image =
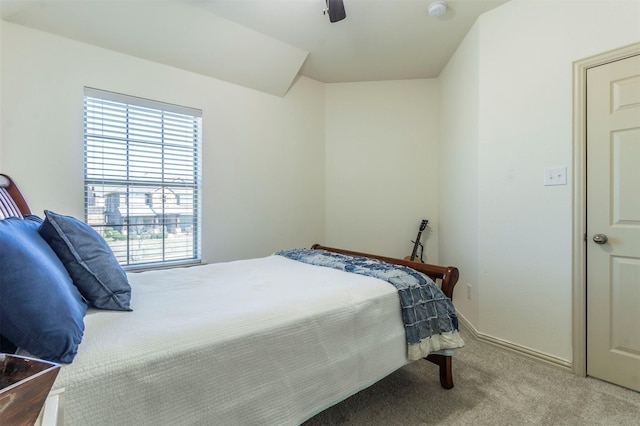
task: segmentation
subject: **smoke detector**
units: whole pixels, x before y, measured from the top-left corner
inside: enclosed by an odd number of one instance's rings
[[[427,9],[429,16],[435,17],[439,17],[443,16],[446,12],[447,8],[447,4],[446,1],[440,0],[436,0],[428,5]]]

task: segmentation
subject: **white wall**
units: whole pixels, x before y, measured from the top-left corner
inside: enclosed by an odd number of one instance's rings
[[[301,77],[285,97],[274,96],[189,72],[4,22],[2,28],[2,171],[14,177],[28,197],[32,208],[38,214],[47,209],[83,218],[83,87],[87,86],[203,109],[203,259],[208,262],[267,255],[280,248],[307,246],[324,239],[324,86],[312,80]]]
[[[439,93],[437,80],[404,80],[394,81],[330,84],[326,86],[326,239],[328,245],[398,257],[410,256],[421,219],[428,219],[431,226],[422,238],[425,248],[425,262],[438,263],[438,185]]]
[[[441,234],[441,241],[454,240],[441,248],[442,262],[456,264],[458,259],[472,259],[477,256],[477,271],[470,261],[470,272],[463,271],[464,281],[474,284],[476,301],[457,305],[462,313],[482,333],[567,361],[572,359],[571,337],[572,251],[572,63],[583,58],[632,43],[640,40],[640,1],[547,1],[513,0],[481,17],[458,53],[442,74],[443,126],[442,146],[477,153],[478,165],[465,170],[443,169],[442,182],[460,178],[457,173],[462,172],[465,179],[478,185],[457,185],[458,194],[442,191],[442,214],[464,207],[460,199],[477,200],[477,233],[464,237],[449,229]],[[543,168],[567,165],[568,186],[543,187]],[[477,79],[477,108],[469,108],[462,94],[468,78]],[[464,135],[451,127],[477,123],[477,128]],[[472,160],[463,157],[463,161],[472,165]]]
[[[441,170],[440,177],[440,227],[442,236],[439,246],[442,262],[457,266],[460,271],[460,278],[454,293],[455,306],[471,324],[478,324],[478,260],[479,230],[478,157],[479,73],[478,24],[471,29],[439,78],[441,91],[441,131],[440,156]],[[471,299],[467,298],[467,283],[472,285]]]

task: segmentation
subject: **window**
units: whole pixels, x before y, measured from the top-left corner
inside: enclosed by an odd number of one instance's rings
[[[200,195],[201,189],[200,166],[201,111],[194,109],[88,88],[84,90],[84,151],[85,219],[108,243],[122,266],[138,267],[195,262],[200,260]]]

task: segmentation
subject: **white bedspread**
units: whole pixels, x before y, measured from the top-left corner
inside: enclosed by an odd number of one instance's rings
[[[53,389],[64,388],[64,416],[66,425],[295,425],[375,382],[407,363],[405,338],[398,296],[394,287],[378,279],[302,263],[279,256],[264,258],[168,270],[129,274],[134,312],[90,311],[85,318],[86,331],[74,364],[63,366]],[[245,300],[239,304],[238,295]]]

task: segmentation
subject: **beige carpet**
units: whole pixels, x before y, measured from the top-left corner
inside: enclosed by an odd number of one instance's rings
[[[562,370],[474,339],[462,331],[466,343],[453,360],[454,388],[448,391],[440,387],[437,367],[426,361],[417,361],[397,371],[371,387],[328,409],[306,422],[304,426],[329,425],[580,425],[627,425],[640,426],[640,393],[632,391],[591,378],[580,378]]]

